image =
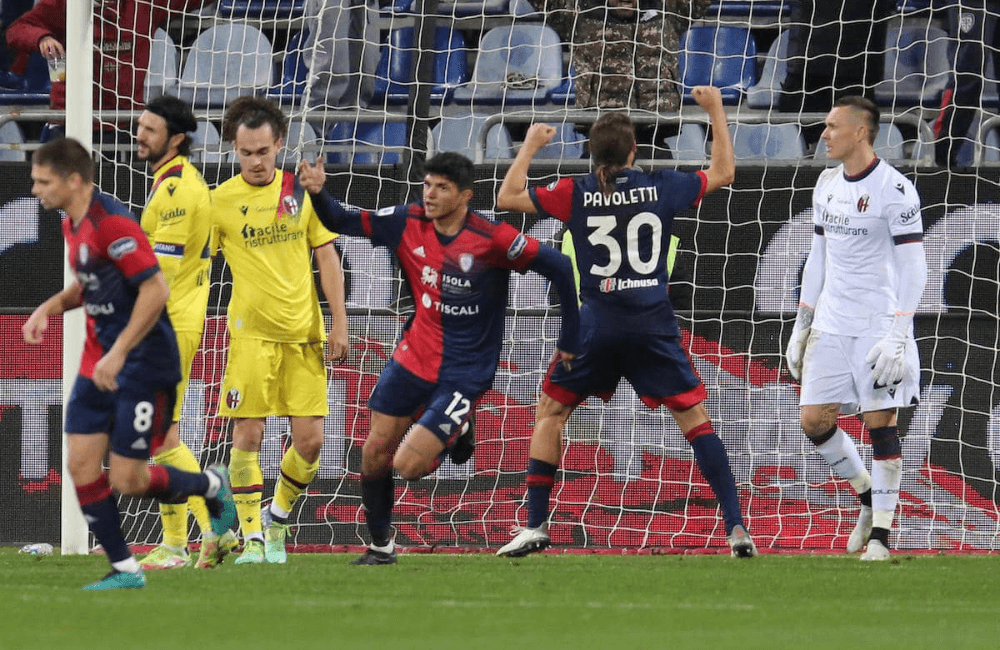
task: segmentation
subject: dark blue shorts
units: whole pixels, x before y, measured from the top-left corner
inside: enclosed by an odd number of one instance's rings
[[[65,430],[69,434],[109,434],[111,450],[124,457],[142,459],[149,458],[150,449],[161,445],[171,422],[176,396],[176,385],[166,386],[147,386],[130,381],[113,392],[100,391],[90,378],[78,376],[67,406]]]
[[[431,383],[418,377],[404,368],[394,360],[390,360],[381,375],[369,399],[368,405],[371,410],[395,417],[408,417],[431,431],[447,446],[457,438],[463,426],[472,414],[476,402],[485,390],[445,383]]]
[[[705,400],[706,391],[682,345],[680,333],[659,333],[607,328],[588,327],[582,335],[584,340],[583,353],[573,360],[572,370],[567,372],[559,362],[550,365],[543,383],[543,392],[562,404],[575,407],[593,394],[608,402],[622,378],[627,379],[645,405],[653,410],[662,404],[676,411],[686,410]]]

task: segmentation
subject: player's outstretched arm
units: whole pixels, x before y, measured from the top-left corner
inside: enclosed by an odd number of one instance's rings
[[[536,208],[527,189],[527,172],[531,162],[539,149],[547,144],[555,134],[555,128],[547,124],[533,124],[529,127],[525,140],[508,170],[498,191],[497,202],[497,208],[501,210],[511,210],[527,213],[537,213]]]
[[[695,100],[710,116],[712,132],[712,144],[710,165],[705,171],[707,181],[705,193],[707,194],[732,183],[735,177],[735,160],[724,107],[722,102],[721,91],[713,86],[697,86],[692,89],[692,96]]]
[[[541,243],[537,254],[529,268],[550,280],[555,287],[559,296],[561,315],[561,334],[556,346],[562,352],[565,365],[580,351],[579,328],[579,308],[572,262],[568,257],[549,246]]]
[[[92,378],[97,388],[103,391],[113,391],[118,389],[117,377],[123,366],[129,352],[145,338],[154,327],[165,307],[170,293],[169,288],[161,271],[157,270],[155,274],[146,279],[139,285],[138,294],[128,322],[111,347],[95,365]]]
[[[328,336],[328,345],[327,358],[332,361],[342,361],[346,359],[349,350],[348,327],[344,278],[340,257],[333,243],[331,242],[325,245],[315,249],[315,258],[323,291],[331,311],[332,323]]]
[[[48,299],[36,308],[22,327],[23,340],[30,344],[38,344],[42,342],[48,325],[48,316],[61,314],[72,309],[79,307],[83,304],[82,295],[79,285],[74,283]]]

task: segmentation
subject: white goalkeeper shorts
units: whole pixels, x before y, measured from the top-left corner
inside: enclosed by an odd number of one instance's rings
[[[800,406],[831,404],[841,404],[840,413],[853,414],[912,406],[919,402],[919,385],[920,369],[918,351],[915,341],[911,338],[906,347],[906,371],[901,381],[896,384],[876,387],[872,374],[872,364],[866,363],[866,358],[871,349],[880,341],[881,337],[854,337],[831,334],[813,329],[808,340],[803,362],[800,401]]]

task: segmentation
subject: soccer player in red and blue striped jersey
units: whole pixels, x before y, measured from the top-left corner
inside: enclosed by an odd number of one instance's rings
[[[134,216],[120,202],[93,189],[93,163],[87,150],[75,140],[57,139],[36,150],[32,162],[32,191],[45,208],[64,210],[63,233],[77,282],[44,302],[31,315],[22,328],[26,343],[41,343],[50,317],[83,306],[87,313],[87,336],[79,371],[66,410],[68,465],[82,511],[90,528],[108,556],[112,569],[103,579],[84,588],[92,590],[143,588],[145,579],[122,534],[113,488],[123,494],[179,503],[191,495],[204,496],[216,535],[226,531],[235,519],[235,508],[224,468],[192,473],[161,465],[148,465],[150,450],[161,443],[170,424],[180,373],[176,338],[165,307],[170,292],[150,245]],[[110,444],[110,471],[106,474],[102,466]]]
[[[510,271],[536,271],[551,280],[560,295],[563,327],[554,358],[568,367],[577,347],[578,311],[570,259],[505,223],[490,221],[467,207],[473,195],[473,163],[459,154],[445,152],[426,161],[422,203],[386,208],[376,212],[346,209],[322,189],[325,178],[321,162],[300,165],[300,180],[312,196],[313,204],[324,225],[344,234],[366,237],[395,251],[416,303],[416,311],[405,326],[404,333],[369,400],[372,427],[362,450],[362,499],[373,544],[354,564],[392,564],[397,560],[391,532],[391,512],[394,501],[393,468],[408,480],[418,479],[437,469],[443,452],[454,449],[480,395],[492,385],[499,360],[507,303]]]
[[[636,151],[634,128],[626,112],[606,113],[593,124],[589,140],[595,173],[558,180],[546,187],[526,188],[527,171],[534,154],[554,136],[553,126],[534,124],[498,191],[497,208],[550,216],[567,223],[575,244],[580,287],[583,348],[570,369],[552,364],[543,383],[543,395],[537,407],[527,475],[529,516],[526,527],[509,543],[499,549],[497,555],[517,557],[545,549],[551,541],[548,531],[549,500],[562,450],[562,431],[572,411],[592,394],[609,400],[622,378],[626,378],[649,409],[665,404],[693,449],[696,462],[718,498],[733,556],[751,557],[757,553],[743,522],[735,482],[724,446],[715,433],[703,402],[707,394],[685,351],[668,292],[666,260],[675,213],[699,204],[704,195],[733,182],[735,163],[719,89],[707,86],[693,88],[694,99],[710,114],[714,135],[710,168],[690,174],[668,169],[647,173],[632,168]]]

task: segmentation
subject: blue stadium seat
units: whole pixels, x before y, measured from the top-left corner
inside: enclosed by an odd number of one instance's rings
[[[156,97],[166,94],[175,95],[178,79],[179,57],[178,50],[173,40],[166,31],[161,28],[156,30],[152,38],[149,59],[149,67],[145,80],[144,98],[146,102]]]
[[[548,144],[540,148],[536,154],[535,158],[541,160],[576,160],[584,157],[584,144],[587,138],[582,134],[576,131],[572,123],[564,122],[549,124],[556,129],[556,133]]]
[[[304,46],[309,34],[308,30],[302,30],[292,35],[289,39],[281,68],[281,77],[277,84],[266,91],[268,97],[283,104],[296,104],[300,102],[306,87],[308,72],[304,58]]]
[[[0,149],[0,161],[17,161],[21,162],[26,161],[26,155],[24,149],[18,146],[25,143],[25,139],[21,130],[16,122],[6,122],[0,129],[0,143],[8,144],[17,146],[19,147],[14,149]]]
[[[945,31],[928,23],[894,25],[888,28],[883,81],[875,86],[875,99],[879,105],[902,109],[917,106],[932,109],[940,107],[942,94],[948,84],[952,74],[951,57],[951,41]]]
[[[303,14],[305,0],[219,0],[217,11],[218,15],[226,18],[277,19],[300,18]]]
[[[563,82],[562,46],[559,36],[551,27],[539,24],[498,26],[488,31],[480,41],[479,50],[471,82],[455,90],[453,97],[457,103],[480,105],[525,105],[545,103],[550,100],[550,92]]]
[[[712,85],[721,88],[724,104],[739,105],[743,95],[756,81],[756,46],[750,31],[744,28],[729,26],[693,26],[682,35],[679,65],[683,87],[683,102],[689,104],[694,103],[691,93],[692,88],[699,85]]]
[[[196,130],[192,135],[192,143],[190,159],[192,163],[222,163],[226,157],[222,151],[222,144],[219,132],[215,125],[207,121],[199,121]]]
[[[790,40],[790,30],[783,30],[772,44],[769,50],[758,82],[747,90],[746,103],[748,107],[758,109],[768,109],[776,107],[779,102],[782,83],[786,78],[788,70],[788,48]]]
[[[399,152],[386,150],[391,147],[405,147],[407,143],[406,124],[402,122],[338,122],[331,127],[326,139],[327,143],[337,146],[353,146],[357,145],[375,147],[379,149],[370,151],[358,150],[329,152],[328,157],[329,164],[367,164],[389,165],[401,163],[401,156]]]
[[[456,2],[441,1],[438,5],[436,14],[440,15],[458,17],[469,17],[491,15],[509,15],[511,0],[461,0]],[[390,12],[396,14],[417,14],[417,0],[396,0],[390,7]]]
[[[564,106],[570,108],[575,107],[576,98],[575,85],[574,81],[575,71],[572,62],[569,65],[567,76],[564,81],[558,86],[551,91],[550,96],[552,103],[560,107]]]
[[[16,75],[12,75],[8,80],[15,87],[11,88],[0,88],[0,105],[32,105],[49,104],[51,86],[47,63],[40,53],[36,52],[30,55],[26,71],[22,78],[16,79]]]
[[[680,127],[678,135],[665,138],[673,159],[678,160],[706,160],[707,136],[703,126],[696,123],[683,123]]]
[[[459,153],[475,161],[479,139],[487,117],[469,114],[458,116],[446,116],[430,131],[430,150],[434,153],[447,151]],[[514,157],[513,143],[509,131],[503,123],[493,124],[487,133],[484,160],[509,159]]]
[[[371,101],[373,105],[390,104],[406,104],[409,100],[409,92],[413,79],[414,53],[416,49],[414,27],[405,27],[391,31],[381,53],[381,57],[376,71],[374,95]],[[441,25],[436,28],[434,46],[433,85],[430,96],[432,102],[447,101],[455,88],[467,81],[467,56],[463,34],[449,26]]]
[[[178,96],[198,107],[223,107],[237,97],[251,92],[264,93],[271,85],[273,68],[271,43],[259,29],[243,23],[223,23],[206,29],[197,36],[184,64],[178,85]]]
[[[735,158],[741,160],[800,159],[805,156],[805,143],[799,125],[794,123],[774,124],[752,124],[732,123],[729,128],[732,139]]]
[[[744,18],[748,20],[767,18],[789,17],[791,9],[788,2],[784,0],[719,0],[709,5],[706,14],[713,17],[717,16],[725,18]]]

